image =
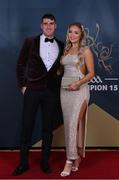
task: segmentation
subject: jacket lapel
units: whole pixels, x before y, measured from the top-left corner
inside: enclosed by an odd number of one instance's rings
[[[35,40],[34,45],[34,51],[37,57],[38,62],[41,67],[42,65],[42,68],[46,71],[47,71],[46,67],[39,53],[40,45],[40,39],[41,35],[38,35],[38,37],[37,35],[35,39],[34,42]]]
[[[53,70],[52,69],[59,60],[60,62],[60,58],[62,50],[60,45],[57,39],[54,37],[54,38],[57,43],[59,50],[58,56],[57,57],[49,71]]]

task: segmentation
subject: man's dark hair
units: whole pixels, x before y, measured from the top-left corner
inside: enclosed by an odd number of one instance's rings
[[[56,19],[53,14],[46,14],[42,16],[41,21],[42,23],[44,18],[45,20],[46,18],[52,20],[54,20],[56,23]]]

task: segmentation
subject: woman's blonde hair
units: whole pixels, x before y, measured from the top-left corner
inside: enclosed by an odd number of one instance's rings
[[[85,32],[84,27],[80,24],[82,23],[76,22],[71,24],[70,24],[67,31],[66,38],[66,45],[64,49],[64,55],[66,55],[71,47],[72,45],[73,44],[69,41],[68,37],[69,29],[73,26],[77,26],[81,31],[81,35],[79,43],[79,51],[86,46]]]

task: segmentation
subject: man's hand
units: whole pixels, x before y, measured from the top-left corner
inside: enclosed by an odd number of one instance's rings
[[[21,89],[23,96],[25,92],[27,87],[22,87],[22,89]]]

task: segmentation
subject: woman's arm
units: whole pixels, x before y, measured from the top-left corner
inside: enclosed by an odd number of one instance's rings
[[[80,82],[78,82],[80,86],[85,83],[92,79],[93,78],[95,73],[94,72],[94,64],[93,55],[90,49],[88,48],[87,47],[84,51],[85,62],[88,73],[80,80],[78,81]]]

